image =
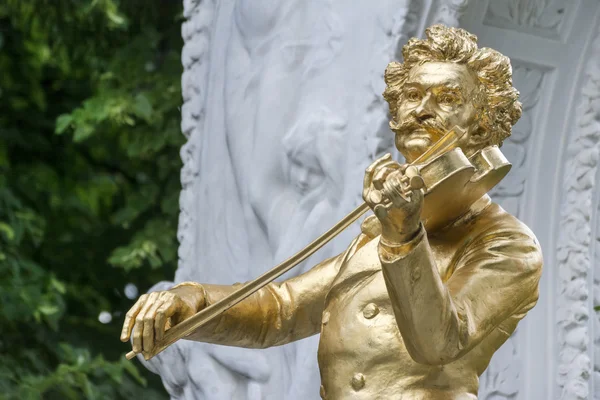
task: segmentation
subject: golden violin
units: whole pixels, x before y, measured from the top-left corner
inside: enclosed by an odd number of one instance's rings
[[[455,127],[406,168],[402,181],[405,187],[401,188],[403,197],[410,201],[410,191],[423,189],[425,197],[421,218],[426,230],[434,230],[442,227],[464,214],[476,200],[480,198],[504,178],[512,166],[496,146],[490,146],[481,150],[467,158],[458,145],[459,139],[465,135],[464,131]],[[347,215],[325,233],[294,255],[257,278],[244,284],[240,289],[167,330],[162,340],[157,342],[151,353],[142,352],[145,359],[150,359],[178,340],[186,337],[199,328],[228,310],[300,263],[309,257],[368,211],[370,207],[364,202]],[[377,215],[386,212],[394,205],[388,202],[376,207],[374,211]],[[378,194],[385,199],[390,190],[399,189],[383,186]],[[137,353],[133,351],[126,354],[127,359],[133,359]]]

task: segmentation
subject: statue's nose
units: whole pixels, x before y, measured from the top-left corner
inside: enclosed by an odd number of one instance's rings
[[[414,117],[420,121],[426,120],[430,118],[434,118],[435,116],[431,106],[431,95],[429,92],[421,101],[419,105],[414,109],[413,113]]]
[[[299,174],[299,181],[302,183],[306,183],[308,180],[308,171],[304,170],[302,170]]]

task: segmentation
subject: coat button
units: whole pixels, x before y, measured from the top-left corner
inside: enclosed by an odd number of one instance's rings
[[[330,316],[330,312],[326,311],[322,313],[322,324],[324,325],[328,323]]]
[[[322,399],[326,399],[326,394],[325,389],[323,385],[321,385],[320,388],[320,396]]]
[[[367,319],[371,319],[375,317],[379,312],[379,309],[377,305],[373,303],[368,303],[363,310],[363,316]]]
[[[361,373],[356,373],[353,377],[351,382],[352,388],[356,391],[360,390],[361,389],[365,386],[365,376]]]

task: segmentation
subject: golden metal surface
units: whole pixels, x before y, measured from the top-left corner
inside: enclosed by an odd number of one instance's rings
[[[496,350],[506,341],[519,322],[536,303],[542,264],[541,250],[533,233],[523,224],[491,201],[486,193],[505,176],[510,166],[498,148],[522,113],[517,91],[512,87],[510,60],[494,50],[476,47],[476,38],[464,30],[436,25],[426,29],[427,39],[411,39],[403,48],[404,63],[390,63],[385,74],[387,87],[383,95],[390,105],[396,146],[410,163],[416,163],[418,173],[383,156],[366,169],[363,192],[364,208],[380,210],[363,221],[361,232],[341,255],[325,260],[304,274],[280,283],[265,283],[280,271],[270,271],[261,278],[245,285],[212,285],[185,283],[166,291],[142,296],[127,314],[121,338],[124,342],[133,337],[133,352],[153,356],[174,332],[186,335],[186,339],[241,347],[260,348],[280,345],[321,333],[318,356],[322,382],[320,394],[323,399],[406,399],[460,400],[477,398],[478,380]],[[190,323],[204,308],[212,319],[201,326]],[[461,134],[454,145],[442,146],[455,125]],[[419,157],[440,145],[444,149],[422,164]],[[242,300],[230,301],[242,292],[248,295]],[[415,188],[423,183],[425,190]]]
[[[363,215],[369,210],[368,204],[364,203],[347,215],[329,230],[291,257],[264,274],[244,285],[218,302],[207,307],[169,329],[161,340],[156,340],[151,351],[136,352],[134,349],[126,354],[127,359],[132,359],[140,352],[147,361],[161,352],[176,341],[185,337],[240,302],[280,276],[293,268],[309,257]],[[415,160],[412,164],[425,163],[420,167],[429,170],[427,162],[430,158],[442,155],[444,150],[452,149],[456,142],[466,133],[459,128],[455,128],[448,132],[433,146]],[[402,181],[406,186],[405,190],[416,190],[424,188],[426,182],[420,174],[420,169],[411,165],[406,168]],[[383,187],[379,186],[373,193],[378,198],[375,212],[387,212],[393,204],[384,202]],[[448,174],[442,175],[437,168],[428,178],[428,182],[431,187],[437,186],[439,178],[445,178]],[[409,201],[404,193],[400,193],[400,197]],[[387,154],[384,158],[391,160],[391,155]],[[465,158],[462,162],[471,166]],[[447,172],[448,168],[443,172]]]

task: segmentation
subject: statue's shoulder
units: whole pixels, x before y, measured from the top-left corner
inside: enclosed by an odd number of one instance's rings
[[[524,233],[530,236],[535,236],[530,228],[523,222],[515,216],[507,211],[497,203],[491,202],[489,206],[481,213],[481,222],[484,226],[488,226],[491,228],[503,230],[512,230]]]
[[[489,196],[485,195],[471,206],[470,210],[456,221],[443,229],[445,235],[454,231],[464,231],[471,236],[481,234],[488,235],[497,232],[519,232],[534,237],[533,232],[521,221],[515,216],[508,212],[498,204],[493,202]]]
[[[458,239],[471,245],[477,245],[477,243],[500,241],[508,240],[518,246],[520,244],[533,244],[541,254],[541,249],[534,233],[526,224],[500,206],[499,204],[492,202],[490,198],[486,197],[479,202],[473,205],[471,211],[450,225],[434,236],[439,237],[443,240],[453,241]]]
[[[494,236],[498,238],[506,239],[516,244],[520,243],[527,246],[531,245],[535,248],[535,252],[541,257],[541,248],[534,232],[523,222],[515,216],[508,212],[498,204],[492,202],[480,215],[477,222],[479,226],[480,235],[488,237]]]

